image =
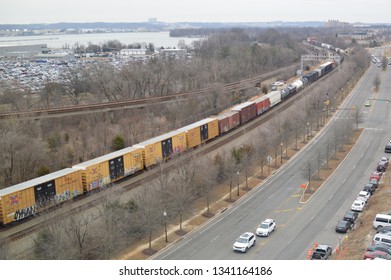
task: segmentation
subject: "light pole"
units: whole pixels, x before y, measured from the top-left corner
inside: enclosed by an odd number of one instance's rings
[[[240,179],[239,177],[240,173],[241,172],[237,171],[238,182],[237,191],[237,196],[241,195],[239,193]]]
[[[167,220],[166,222],[167,217],[167,213],[165,210],[163,213],[164,220],[165,232],[165,242],[168,243],[167,228]]]
[[[280,163],[284,162],[283,161],[282,156],[283,158],[283,145],[282,141],[280,145],[281,147],[281,154]]]

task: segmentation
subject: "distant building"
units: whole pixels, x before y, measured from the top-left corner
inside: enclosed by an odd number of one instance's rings
[[[185,59],[187,54],[187,50],[185,49],[159,49],[158,52],[160,56],[164,58],[175,59]]]
[[[120,55],[123,56],[141,57],[142,57],[146,56],[147,52],[147,49],[143,48],[139,49],[121,49],[120,51]]]
[[[373,33],[363,32],[356,32],[352,33],[339,33],[338,36],[340,38],[349,39],[362,40],[366,40],[371,39],[375,36],[374,35]]]
[[[0,57],[4,57],[11,58],[11,57],[18,58],[32,58],[36,56],[37,54],[41,54],[47,52],[48,52],[47,44],[38,44],[34,45],[30,45],[10,46],[0,46]]]
[[[346,28],[352,26],[349,23],[345,22],[341,22],[337,20],[328,20],[325,24],[326,27],[335,28]]]

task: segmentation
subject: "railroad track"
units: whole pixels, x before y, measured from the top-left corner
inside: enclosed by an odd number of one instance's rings
[[[210,91],[214,88],[206,88],[183,93],[179,93],[162,96],[146,98],[121,100],[102,103],[84,104],[68,106],[47,108],[30,110],[6,112],[0,113],[0,119],[16,118],[33,117],[37,118],[42,117],[61,115],[73,113],[83,113],[94,112],[102,110],[108,111],[120,108],[139,107],[147,106],[153,104],[175,100],[188,98],[201,95],[210,94]],[[242,90],[254,87],[263,80],[266,80],[278,75],[284,71],[291,69],[295,69],[299,65],[292,65],[271,72],[235,82],[222,85],[222,90],[229,92],[236,90]]]
[[[0,239],[4,239],[8,242],[16,242],[20,239],[33,233],[42,228],[47,224],[85,211],[96,206],[104,200],[109,193],[120,194],[127,192],[150,180],[154,180],[161,170],[156,166],[146,172],[140,172],[138,175],[125,179],[113,184],[113,186],[99,192],[92,193],[81,198],[76,201],[63,204],[47,213],[43,213],[31,219],[1,229],[0,234]],[[247,123],[238,127],[226,134],[214,139],[206,144],[201,146],[196,149],[185,152],[181,157],[185,158],[207,154],[214,151],[231,142],[246,133],[250,132],[288,108],[308,94],[317,83],[314,83],[293,96],[282,102],[271,110]],[[175,159],[165,162],[165,168],[171,169],[181,164],[181,162]],[[327,79],[335,73],[334,72],[321,79]]]

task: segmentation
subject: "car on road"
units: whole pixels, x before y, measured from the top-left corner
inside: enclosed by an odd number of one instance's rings
[[[389,162],[389,159],[386,157],[381,157],[380,161],[379,159],[379,164],[383,164],[387,166],[388,166]]]
[[[370,102],[368,101],[367,100],[364,104],[365,107],[370,107]]]
[[[373,184],[369,183],[365,185],[363,189],[363,191],[365,191],[371,193],[371,195],[375,192],[376,188],[377,187]]]
[[[373,179],[378,180],[376,181],[380,181],[381,175],[378,173],[372,173],[370,177],[369,176],[369,181]]]
[[[358,213],[353,211],[347,211],[344,216],[343,219],[343,220],[352,222],[353,223],[354,223],[358,216]]]
[[[379,172],[385,172],[387,167],[385,164],[381,163],[380,162],[377,166],[376,170]]]
[[[256,231],[256,235],[260,236],[264,236],[268,237],[270,233],[274,231],[276,227],[276,224],[274,220],[272,219],[266,219],[259,225]]]
[[[362,212],[365,205],[365,201],[361,200],[355,200],[351,206],[351,210],[353,211]]]
[[[375,179],[372,179],[368,182],[371,184],[375,185],[376,189],[378,187],[379,183],[379,181]]]
[[[336,232],[342,233],[346,233],[347,231],[352,229],[354,225],[351,221],[342,220],[338,222],[336,228],[335,227]]]
[[[244,253],[248,251],[248,249],[255,245],[256,241],[256,239],[255,234],[254,234],[250,232],[245,232],[237,239],[233,245],[233,251],[237,251],[242,252]]]
[[[372,245],[368,247],[367,246],[367,251],[383,251],[391,255],[391,247],[383,244],[379,244],[377,245]]]
[[[372,259],[378,258],[382,259],[391,260],[391,255],[383,251],[366,251],[364,255],[364,259]]]
[[[367,202],[370,197],[371,194],[369,192],[365,191],[360,191],[356,199],[357,200],[362,200],[366,202]]]
[[[332,253],[332,249],[330,245],[326,244],[319,244],[313,251],[313,252],[311,256],[311,260],[326,260]]]

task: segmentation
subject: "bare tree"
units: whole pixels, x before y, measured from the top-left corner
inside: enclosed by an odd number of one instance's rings
[[[180,157],[180,161],[179,166],[175,168],[174,173],[174,177],[172,181],[171,192],[171,197],[175,205],[175,210],[179,216],[179,231],[176,232],[181,235],[185,233],[183,229],[183,219],[185,214],[188,209],[188,204],[192,201],[196,194],[194,187],[195,173],[196,167],[195,169],[194,162],[190,160],[186,161]]]
[[[308,182],[308,190],[311,191],[311,181],[314,170],[312,161],[310,159],[304,164],[303,169],[304,173],[303,174],[306,179]]]
[[[270,142],[269,144],[269,139],[267,133],[261,130],[258,130],[258,136],[257,136],[255,148],[256,152],[256,158],[259,163],[260,163],[261,173],[261,178],[265,177],[264,176],[263,170],[265,165],[267,164],[267,160],[269,148]]]
[[[373,85],[376,92],[378,92],[380,89],[381,82],[381,78],[380,78],[379,74],[377,74],[374,79],[373,81]]]
[[[140,220],[141,220],[148,235],[148,239],[149,245],[148,250],[146,253],[150,254],[155,252],[152,246],[153,233],[157,231],[155,230],[162,225],[158,222],[163,218],[163,211],[160,198],[159,192],[152,185],[148,186],[144,184],[142,187],[137,189],[135,195],[134,199],[137,205],[137,213]]]
[[[84,256],[84,249],[86,242],[90,237],[89,234],[91,218],[89,217],[77,217],[74,216],[70,217],[67,223],[67,228],[66,226],[65,231],[72,245],[77,246],[79,255],[78,259],[83,258]]]
[[[199,168],[197,171],[195,185],[202,190],[203,196],[205,197],[206,209],[206,213],[202,214],[206,217],[212,217],[214,214],[210,210],[210,204],[213,197],[213,190],[217,183],[217,168],[212,162],[214,161],[210,157],[206,157],[201,160],[200,164],[198,164]]]
[[[34,251],[36,259],[53,260],[58,260],[75,259],[78,253],[74,246],[71,246],[65,230],[66,224],[59,220],[54,222],[47,226],[39,232],[37,236],[34,240]]]

